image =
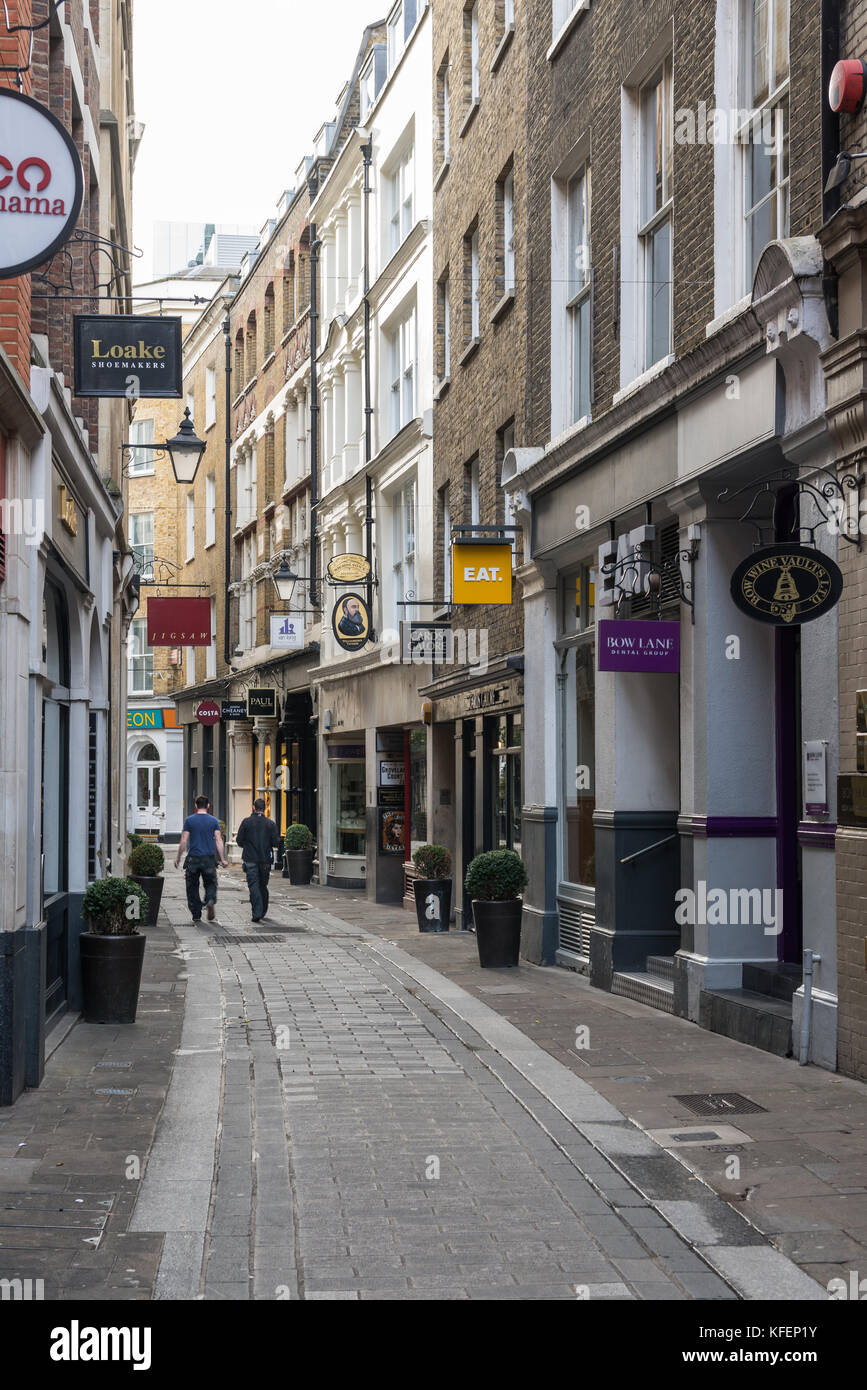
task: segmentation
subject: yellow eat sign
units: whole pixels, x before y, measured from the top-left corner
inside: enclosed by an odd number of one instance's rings
[[[510,604],[512,600],[512,548],[510,542],[496,544],[454,541],[452,553],[452,590],[453,602],[457,604]]]

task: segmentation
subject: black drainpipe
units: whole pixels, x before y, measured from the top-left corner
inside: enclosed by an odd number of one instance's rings
[[[372,138],[361,147],[364,169],[363,195],[364,201],[363,257],[364,328],[365,464],[369,469],[372,453],[372,414],[370,360],[370,259],[369,234],[370,172],[372,157]],[[375,635],[372,624],[373,584],[373,482],[368,470],[366,474],[365,553],[369,568],[366,584],[366,601],[371,623],[369,640],[374,641]]]
[[[821,145],[823,201],[822,207],[823,223],[827,222],[841,206],[841,191],[839,186],[825,193],[825,185],[840,152],[840,118],[831,108],[828,99],[828,91],[831,73],[840,56],[841,33],[840,12],[840,0],[822,0],[821,14],[822,30],[821,74]],[[838,336],[837,274],[826,262],[823,280],[823,289],[826,309],[833,336]]]
[[[316,581],[317,567],[317,533],[319,421],[318,380],[317,372],[318,332],[318,261],[320,244],[316,237],[316,224],[311,222],[309,230],[310,242],[310,312],[311,316],[310,345],[311,364],[310,368],[311,454],[311,520],[310,524],[309,591],[311,606],[317,607]]]

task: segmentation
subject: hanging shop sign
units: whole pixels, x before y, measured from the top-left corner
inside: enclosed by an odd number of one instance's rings
[[[209,598],[150,598],[148,602],[147,623],[147,644],[154,647],[195,646],[209,647],[212,641],[211,624],[211,602]]]
[[[753,619],[773,625],[799,625],[825,615],[839,600],[843,585],[842,573],[836,563],[816,549],[792,543],[785,543],[763,548],[755,552],[737,566],[731,581],[731,596],[737,607]]]
[[[302,650],[304,645],[304,626],[302,621],[283,615],[272,615],[270,619],[270,644],[272,649],[287,650]]]
[[[351,593],[341,597],[335,604],[332,614],[332,628],[335,639],[340,647],[351,652],[357,651],[367,643],[370,629],[370,614],[365,601],[357,594]]]
[[[82,579],[89,580],[90,561],[88,540],[87,509],[77,497],[67,480],[53,461],[51,466],[54,494],[53,516],[56,523],[53,528],[52,541],[54,547]]]
[[[14,278],[47,261],[69,240],[78,219],[83,199],[83,176],[81,162],[71,135],[50,111],[28,96],[0,88],[0,280]]]
[[[358,583],[368,578],[371,571],[371,564],[364,555],[347,553],[332,557],[327,566],[327,574],[329,579],[336,584]]]
[[[379,809],[379,853],[383,855],[405,855],[405,811],[396,809]]]
[[[76,315],[74,319],[74,394],[83,397],[169,398],[182,396],[182,326],[180,317],[150,318],[145,317]]]
[[[221,714],[221,709],[219,704],[213,700],[204,700],[198,703],[196,710],[196,717],[199,722],[210,727],[220,722]]]
[[[598,666],[599,671],[654,673],[675,673],[679,671],[680,642],[680,624],[676,622],[648,620],[602,620],[597,624]]]
[[[221,716],[223,721],[230,720],[246,720],[248,717],[247,705],[246,701],[231,701],[223,700],[221,708]]]
[[[272,688],[263,688],[259,689],[247,689],[247,700],[248,718],[258,717],[276,718],[276,690]]]
[[[455,540],[452,547],[452,601],[456,604],[510,604],[512,600],[512,547],[510,543],[467,542]]]

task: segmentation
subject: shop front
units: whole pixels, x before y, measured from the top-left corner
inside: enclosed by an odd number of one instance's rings
[[[152,699],[148,704],[130,703],[127,714],[127,830],[149,839],[156,838],[167,843],[178,843],[184,818],[183,728],[178,724],[175,706],[161,703],[156,706]]]

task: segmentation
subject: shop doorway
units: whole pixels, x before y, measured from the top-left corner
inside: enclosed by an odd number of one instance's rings
[[[149,835],[162,833],[165,812],[162,803],[165,768],[160,759],[159,752],[153,743],[147,743],[139,750],[135,767],[135,833]]]
[[[44,697],[42,713],[41,890],[47,942],[45,993],[45,1019],[47,1028],[67,1007],[69,964],[69,698],[70,673],[69,620],[66,598],[58,587],[47,580],[44,593],[42,653],[52,695]]]

